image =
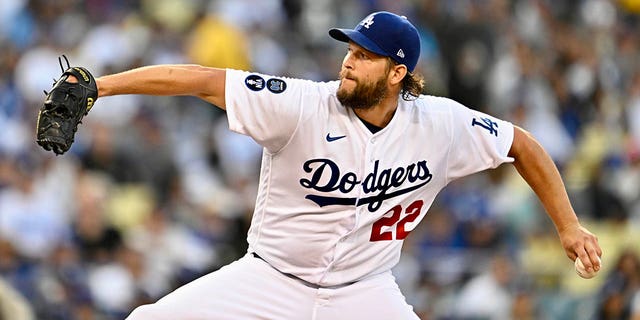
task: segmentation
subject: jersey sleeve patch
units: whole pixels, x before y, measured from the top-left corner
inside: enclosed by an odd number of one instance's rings
[[[255,91],[260,91],[264,89],[265,85],[265,81],[261,76],[253,74],[251,74],[245,78],[245,84],[250,90]]]
[[[274,78],[272,78],[267,81],[267,87],[269,91],[275,94],[278,94],[283,92],[286,90],[287,86],[285,81],[280,79]]]
[[[245,78],[244,82],[247,88],[253,91],[257,92],[262,90],[266,87],[270,92],[275,94],[279,94],[285,91],[287,87],[287,85],[285,81],[281,79],[276,78],[272,78],[266,81],[260,75],[254,74],[250,74]]]

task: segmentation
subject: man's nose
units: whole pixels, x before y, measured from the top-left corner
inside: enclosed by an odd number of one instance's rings
[[[342,66],[346,69],[352,70],[353,68],[353,59],[351,54],[349,53],[348,53],[343,60]]]

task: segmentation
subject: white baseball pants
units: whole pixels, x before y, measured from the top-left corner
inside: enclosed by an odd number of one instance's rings
[[[333,288],[313,288],[296,279],[284,275],[259,258],[248,254],[240,259],[220,269],[183,286],[152,304],[139,306],[125,320],[224,320],[258,319],[281,320],[351,320],[355,319],[382,320],[418,320],[417,316],[400,291],[391,272],[380,274],[343,287]]]

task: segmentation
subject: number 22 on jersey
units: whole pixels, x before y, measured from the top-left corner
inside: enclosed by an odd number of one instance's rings
[[[370,242],[379,241],[402,240],[406,238],[411,231],[406,229],[406,224],[413,222],[420,216],[424,202],[421,200],[417,200],[404,209],[401,205],[396,205],[384,214],[380,219],[373,223],[370,239]]]

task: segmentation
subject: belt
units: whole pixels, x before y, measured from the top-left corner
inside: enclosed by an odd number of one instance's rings
[[[322,289],[320,288],[329,289],[336,289],[348,286],[355,283],[356,281],[349,282],[342,284],[330,286],[322,286],[309,282],[294,275],[293,274],[281,272],[281,271],[274,267],[256,253],[251,251],[251,255],[255,258],[262,260],[275,270],[291,279],[295,280],[310,288],[315,289]]]

